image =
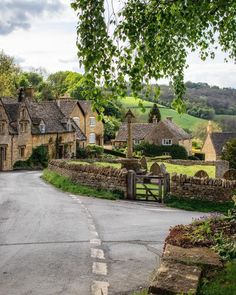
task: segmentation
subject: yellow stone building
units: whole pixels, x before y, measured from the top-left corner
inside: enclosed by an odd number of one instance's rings
[[[9,98],[0,98],[0,171],[12,170],[15,162],[20,160],[25,161],[31,156],[33,148],[43,145],[47,147],[50,158],[70,158],[76,156],[76,143],[85,146],[89,143],[103,145],[103,126],[102,122],[97,122],[96,117],[96,113],[92,112],[90,102],[84,101],[79,102],[75,101],[59,101],[51,101],[37,102],[33,101],[31,92],[21,90],[17,99]]]

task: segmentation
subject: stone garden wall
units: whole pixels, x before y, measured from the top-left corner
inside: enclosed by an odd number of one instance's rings
[[[207,178],[190,177],[186,175],[173,175],[171,179],[171,189],[170,194],[179,198],[195,199],[200,200],[217,202],[232,201],[232,196],[234,195],[234,191],[236,191],[236,180],[217,179]]]
[[[52,160],[49,164],[48,169],[55,172],[59,174],[70,178],[73,182],[93,187],[99,189],[106,189],[112,191],[118,191],[123,192],[126,197],[127,191],[127,171],[123,169],[117,169],[110,167],[100,167],[93,165],[88,165],[72,164],[62,160]]]

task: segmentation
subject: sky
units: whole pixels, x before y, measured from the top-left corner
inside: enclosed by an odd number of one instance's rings
[[[14,56],[19,65],[25,70],[29,70],[32,68],[45,68],[49,74],[61,70],[69,70],[78,72],[82,72],[77,59],[76,36],[76,27],[77,21],[76,14],[70,6],[70,0],[0,0],[0,50],[4,50],[6,54]],[[211,85],[217,85],[221,87],[229,87],[236,88],[236,67],[232,60],[226,64],[224,61],[225,56],[222,52],[218,51],[214,60],[209,59],[203,63],[196,53],[190,54],[188,58],[189,67],[185,72],[185,81],[206,82]],[[169,83],[165,79],[159,83]]]

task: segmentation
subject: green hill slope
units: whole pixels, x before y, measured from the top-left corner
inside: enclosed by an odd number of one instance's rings
[[[183,114],[179,115],[175,110],[159,105],[160,110],[162,118],[163,120],[167,117],[172,117],[174,122],[181,127],[185,129],[194,130],[194,129],[199,123],[207,121],[187,114]],[[139,103],[139,99],[135,99],[134,97],[127,97],[122,99],[121,100],[122,104],[127,110],[130,108],[136,117],[136,121],[139,122],[148,122],[148,116],[151,106],[152,108],[153,103],[148,101],[142,100],[141,100],[145,108],[145,112],[142,112],[141,108],[138,107]]]

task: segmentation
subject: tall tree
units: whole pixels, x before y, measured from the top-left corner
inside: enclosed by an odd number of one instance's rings
[[[225,144],[223,151],[223,155],[222,158],[225,160],[229,161],[230,165],[230,167],[236,169],[236,139],[233,139]]]
[[[149,121],[149,123],[153,123],[154,122],[154,118],[155,118],[157,122],[161,121],[161,114],[159,109],[156,103],[154,103],[152,108],[149,113],[148,123]]]
[[[17,76],[20,70],[20,69],[16,64],[13,57],[7,55],[2,51],[0,51],[0,96],[13,96],[16,94],[17,88]]]
[[[187,65],[187,56],[189,51],[199,50],[201,59],[205,60],[208,56],[214,58],[216,46],[220,47],[223,51],[228,52],[230,58],[236,60],[236,36],[235,32],[236,22],[236,0],[203,0],[199,1],[187,0],[130,0],[122,1],[123,5],[118,14],[113,8],[113,0],[73,0],[71,6],[78,13],[77,41],[79,61],[83,64],[86,73],[94,79],[94,84],[110,88],[120,94],[126,86],[127,79],[135,96],[142,88],[143,84],[147,84],[152,79],[157,80],[161,78],[170,78],[175,95],[172,105],[179,111],[184,111],[183,96],[185,91],[184,82],[184,71]],[[105,1],[110,8],[105,12]]]

